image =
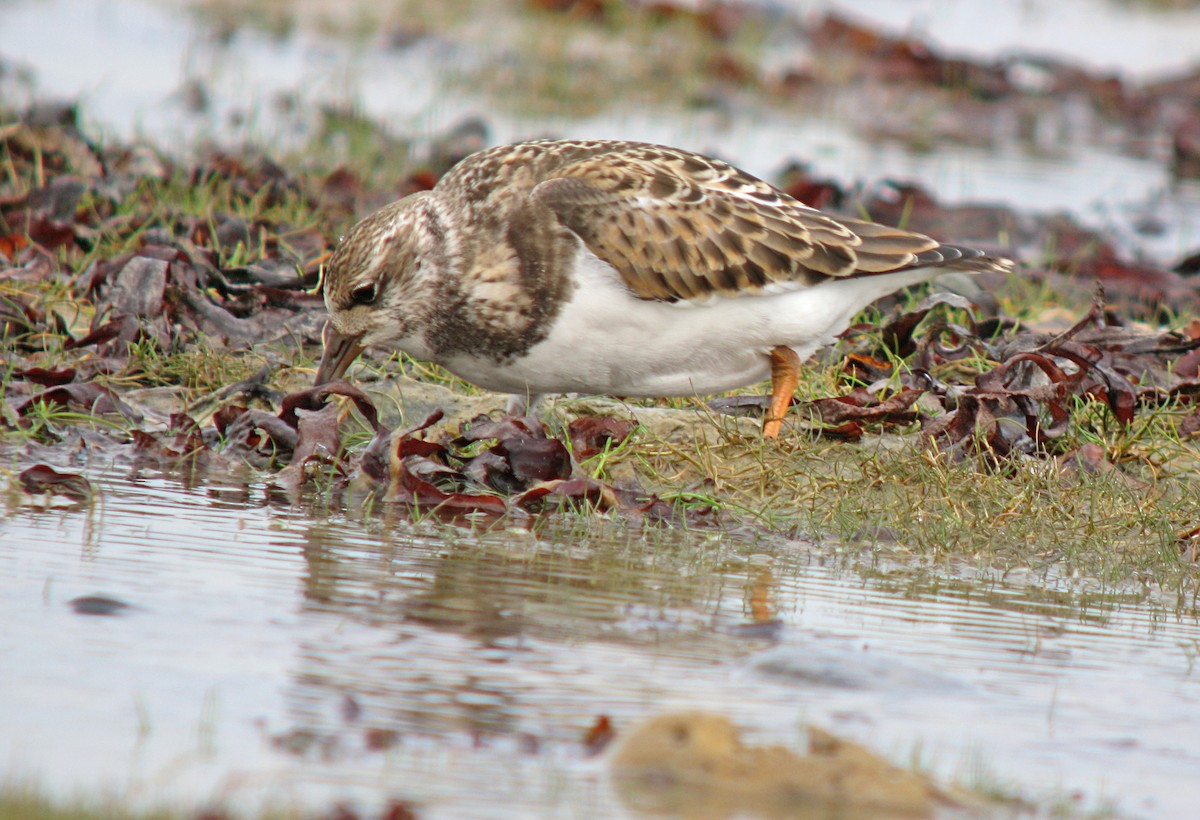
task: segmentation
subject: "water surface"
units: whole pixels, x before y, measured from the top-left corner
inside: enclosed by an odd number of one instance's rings
[[[368,517],[314,514],[273,501],[267,487],[184,485],[168,476],[115,475],[112,469],[92,473],[100,491],[95,503],[78,507],[12,498],[0,526],[0,704],[0,770],[6,778],[31,777],[56,795],[100,788],[145,803],[178,801],[322,808],[337,800],[367,811],[398,798],[435,817],[634,816],[580,742],[590,724],[605,714],[622,730],[643,716],[686,707],[726,713],[749,731],[751,739],[802,746],[804,725],[816,724],[862,742],[904,766],[918,759],[938,776],[1016,788],[1025,795],[1082,808],[1112,805],[1129,816],[1187,817],[1200,797],[1195,739],[1200,731],[1200,621],[1189,603],[1165,608],[1133,592],[1115,593],[1045,575],[1002,580],[880,560],[838,558],[828,549],[751,533],[641,531],[603,520],[569,519],[555,526],[479,529],[411,522],[396,510]],[[112,617],[78,614],[68,602],[83,595],[109,595],[132,606]],[[743,629],[765,615],[781,619],[779,631]]]

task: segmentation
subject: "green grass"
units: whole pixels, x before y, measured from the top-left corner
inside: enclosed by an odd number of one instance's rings
[[[1103,440],[1111,458],[1125,453],[1130,461],[1123,468],[1095,474],[1055,460],[1013,458],[1002,471],[987,471],[971,460],[956,463],[929,446],[914,431],[903,437],[868,437],[858,444],[823,441],[806,433],[787,433],[779,443],[764,442],[719,420],[713,435],[687,443],[657,440],[645,431],[622,453],[648,486],[667,494],[694,493],[780,532],[866,549],[877,548],[934,559],[968,559],[1002,571],[1018,568],[1083,572],[1109,586],[1147,574],[1167,589],[1182,590],[1190,586],[1193,571],[1180,560],[1177,538],[1200,520],[1200,501],[1190,489],[1200,463],[1194,444],[1172,439],[1162,428],[1170,414],[1165,411],[1144,426],[1142,432],[1090,430],[1092,436]],[[1177,472],[1167,475],[1162,464],[1172,464]]]
[[[130,360],[125,372],[104,381],[113,387],[152,386],[178,386],[194,395],[216,391],[249,377],[266,362],[265,357],[251,352],[240,355],[216,355],[200,346],[165,354],[150,343],[134,341],[130,346]]]

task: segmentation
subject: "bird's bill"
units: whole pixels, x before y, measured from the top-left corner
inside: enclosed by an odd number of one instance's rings
[[[331,323],[327,322],[323,332],[324,351],[318,367],[315,384],[319,386],[341,378],[354,360],[364,349],[361,343],[362,334],[349,336],[343,335],[336,330]]]

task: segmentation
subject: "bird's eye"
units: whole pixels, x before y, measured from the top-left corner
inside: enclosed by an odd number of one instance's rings
[[[372,283],[357,287],[351,291],[350,296],[354,305],[368,305],[374,302],[377,296],[376,286]]]

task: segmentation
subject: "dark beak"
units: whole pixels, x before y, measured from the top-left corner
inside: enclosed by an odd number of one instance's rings
[[[327,322],[323,332],[324,349],[322,358],[319,364],[314,385],[319,386],[341,378],[355,358],[362,352],[363,347],[360,343],[361,335],[345,336],[336,331],[331,323]]]

